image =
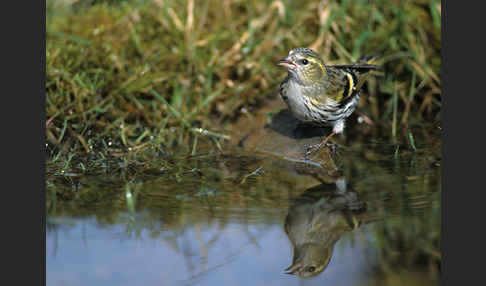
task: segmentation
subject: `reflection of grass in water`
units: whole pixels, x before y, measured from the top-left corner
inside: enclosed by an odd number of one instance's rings
[[[437,281],[440,274],[441,262],[441,252],[440,248],[441,234],[441,169],[437,167],[437,152],[441,152],[433,147],[435,143],[427,142],[426,138],[421,138],[427,148],[411,148],[397,155],[396,148],[390,148],[389,154],[382,157],[376,155],[372,156],[368,153],[373,153],[369,148],[363,147],[356,156],[362,159],[350,156],[343,159],[343,168],[350,177],[355,178],[355,188],[361,190],[362,199],[368,201],[368,212],[364,214],[366,220],[376,221],[370,227],[379,257],[381,262],[378,271],[386,276],[392,277],[401,269],[419,269],[428,275],[430,279]],[[378,170],[384,167],[389,171]],[[370,174],[382,174],[378,176]]]
[[[92,213],[98,213],[102,216],[111,212],[116,216],[123,212],[148,208],[166,218],[175,218],[168,221],[168,225],[178,226],[177,218],[183,210],[192,209],[198,210],[203,217],[217,214],[224,218],[233,212],[236,217],[242,214],[244,210],[256,207],[262,207],[266,210],[266,214],[275,214],[284,212],[285,205],[281,205],[280,201],[296,195],[299,191],[296,185],[306,180],[291,172],[284,172],[288,176],[275,180],[283,172],[277,167],[272,167],[271,162],[265,169],[265,173],[248,177],[249,174],[256,174],[255,170],[261,170],[264,158],[248,156],[235,156],[209,155],[175,162],[164,171],[159,170],[165,160],[149,162],[154,165],[159,165],[158,173],[142,166],[139,170],[135,169],[131,172],[100,173],[89,176],[78,175],[73,177],[57,176],[48,177],[47,193],[52,195],[46,196],[47,203],[50,207],[57,202],[56,212],[59,216],[65,211],[70,211],[80,215]],[[246,176],[245,184],[239,184]],[[72,187],[79,186],[79,190]]]
[[[96,214],[100,226],[123,222],[128,226],[122,236],[136,237],[143,231],[148,231],[151,237],[162,239],[181,253],[185,253],[177,242],[177,237],[184,236],[184,229],[191,225],[202,228],[216,225],[221,233],[232,222],[253,225],[273,225],[286,215],[289,207],[305,188],[300,187],[299,181],[308,181],[309,177],[298,174],[293,170],[286,172],[274,162],[268,163],[264,157],[207,155],[173,163],[165,172],[151,174],[137,173],[121,175],[109,174],[105,176],[85,179],[70,177],[74,181],[65,186],[53,180],[48,186],[48,204],[55,207],[57,214],[69,213],[82,216]],[[394,144],[381,152],[365,147],[359,152],[353,147],[353,152],[358,152],[355,156],[350,155],[341,157],[342,168],[362,200],[368,201],[368,211],[362,215],[373,222],[370,227],[381,261],[381,269],[387,276],[401,268],[427,265],[432,277],[440,268],[440,168],[430,168],[432,157],[429,149],[405,150],[394,160]],[[127,186],[134,199],[137,191],[136,200],[127,205]],[[85,186],[74,193],[71,185],[77,183]],[[244,177],[257,172],[258,176],[249,176],[244,184],[240,184]],[[137,215],[130,212],[133,205]],[[431,147],[423,137],[419,139]],[[255,170],[266,170],[261,174]],[[413,158],[416,163],[410,164]]]
[[[374,225],[374,231],[376,239],[378,251],[381,259],[380,270],[387,274],[394,272],[398,268],[413,268],[418,265],[422,267],[426,272],[430,272],[431,277],[437,278],[440,273],[441,257],[440,245],[441,235],[440,227],[441,223],[440,216],[440,191],[435,193],[426,195],[418,195],[405,206],[406,210],[401,211],[400,218],[394,219],[385,219],[383,223],[378,223]]]
[[[276,60],[286,55],[289,49],[299,46],[313,47],[330,63],[347,63],[357,60],[361,54],[383,54],[380,64],[382,69],[366,86],[360,109],[375,121],[388,120],[393,116],[395,129],[421,119],[437,119],[441,101],[440,58],[440,1],[300,1],[298,8],[294,2],[282,1],[251,1],[247,3],[233,0],[215,1],[154,1],[87,1],[96,5],[79,5],[75,10],[56,8],[51,0],[47,2],[46,85],[47,141],[51,147],[56,146],[54,154],[89,154],[109,146],[121,154],[156,148],[162,153],[171,153],[172,145],[187,141],[195,136],[194,128],[202,128],[212,132],[260,106],[262,102],[274,96],[278,84],[285,72],[275,66]],[[223,139],[208,135],[216,145]],[[184,152],[191,152],[191,148],[184,146]],[[93,166],[84,165],[88,170]]]
[[[195,221],[184,221],[174,229],[168,229],[162,224],[158,224],[152,215],[146,213],[141,215],[137,216],[136,220],[129,218],[123,218],[119,223],[126,220],[127,226],[124,233],[117,235],[121,238],[140,239],[142,232],[146,233],[149,232],[150,237],[161,242],[176,255],[181,255],[184,259],[189,271],[187,281],[194,281],[201,278],[205,275],[222,267],[232,262],[242,253],[250,247],[260,248],[258,241],[264,237],[268,232],[268,226],[272,225],[272,222],[262,222],[250,225],[242,225],[239,233],[238,231],[240,244],[231,243],[231,247],[224,248],[215,253],[213,249],[226,240],[231,240],[235,230],[235,225],[230,226],[230,222],[225,222],[221,220],[215,220],[208,217],[200,217]],[[212,253],[215,257],[208,258]],[[196,218],[192,214],[191,217]]]

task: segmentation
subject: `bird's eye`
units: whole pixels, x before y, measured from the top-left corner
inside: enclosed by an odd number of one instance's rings
[[[303,65],[306,65],[310,62],[306,59],[302,59],[301,61],[300,59],[300,63]]]
[[[311,273],[315,271],[317,269],[313,266],[309,266],[307,270],[309,271],[307,272],[311,272]]]

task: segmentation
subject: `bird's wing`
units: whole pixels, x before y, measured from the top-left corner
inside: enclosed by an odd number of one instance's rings
[[[370,71],[375,69],[378,67],[374,65],[364,64],[355,64],[353,65],[338,65],[328,66],[327,69],[329,82],[329,86],[327,90],[328,96],[332,98],[337,102],[341,102],[355,95],[360,89],[368,77]]]

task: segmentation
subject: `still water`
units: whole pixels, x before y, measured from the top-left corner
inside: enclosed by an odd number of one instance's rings
[[[47,285],[439,285],[441,256],[440,249],[441,223],[440,218],[441,192],[440,137],[415,131],[416,143],[415,150],[405,143],[393,143],[389,140],[362,140],[334,153],[326,151],[311,159],[305,159],[286,149],[282,151],[275,145],[269,149],[259,148],[236,149],[226,152],[210,152],[175,160],[171,168],[161,168],[159,173],[144,174],[135,178],[91,176],[70,177],[76,188],[75,192],[60,184],[49,184],[47,190],[47,226],[46,263]],[[278,137],[271,137],[273,143],[279,142]]]

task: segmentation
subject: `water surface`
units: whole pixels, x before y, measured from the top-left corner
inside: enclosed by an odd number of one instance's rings
[[[306,160],[294,150],[278,147],[278,137],[273,137],[271,151],[260,148],[235,149],[225,152],[208,152],[176,160],[173,166],[157,173],[145,174],[131,178],[99,176],[73,176],[69,178],[70,184],[50,183],[47,189],[47,285],[438,285],[440,270],[440,199],[441,194],[440,137],[432,131],[413,131],[416,139],[415,151],[408,143],[375,138],[348,143],[335,154],[323,152],[311,160]]]

